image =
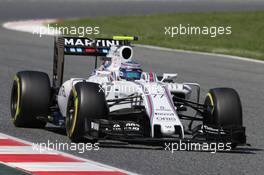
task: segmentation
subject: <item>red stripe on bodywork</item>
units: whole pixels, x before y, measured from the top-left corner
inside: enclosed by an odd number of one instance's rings
[[[46,154],[0,154],[0,161],[5,162],[85,162],[80,160],[79,160],[64,156],[60,155]]]
[[[33,173],[35,175],[126,175],[125,173],[113,171],[107,172],[109,171],[84,171],[82,172],[83,171],[76,172],[78,171],[72,172],[68,172],[70,171],[65,172],[59,171],[50,171],[48,172],[30,172]]]
[[[151,72],[149,73],[150,79],[149,80],[150,82],[154,82],[153,73]]]
[[[0,146],[31,146],[31,145],[23,143],[10,139],[0,139]]]

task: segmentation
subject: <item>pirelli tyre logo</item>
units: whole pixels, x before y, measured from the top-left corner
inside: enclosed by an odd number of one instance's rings
[[[122,41],[118,40],[108,39],[103,39],[93,40],[86,38],[64,38],[64,46],[73,47],[106,47],[117,46],[124,45]]]

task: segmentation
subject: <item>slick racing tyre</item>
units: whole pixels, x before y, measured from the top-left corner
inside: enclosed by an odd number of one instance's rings
[[[236,126],[242,126],[242,108],[240,99],[238,94],[234,89],[230,88],[213,88],[215,89],[211,89],[207,95],[204,104],[209,107],[207,107],[207,114],[205,117],[205,124],[214,127]]]
[[[89,125],[89,121],[93,119],[103,119],[108,115],[109,111],[105,98],[104,92],[100,89],[99,84],[95,83],[87,82],[78,82],[73,88],[70,96],[68,102],[66,121],[66,131],[69,138],[74,142],[79,142],[83,140],[83,137],[86,131],[85,129]]]
[[[51,90],[50,85],[50,81],[48,76],[46,73],[35,71],[22,71],[17,73],[14,79],[13,84],[11,95],[11,117],[13,122],[15,126],[20,127],[25,127],[42,128],[46,126],[46,122],[37,119],[38,116],[47,116],[49,113],[49,106]]]
[[[207,136],[211,134],[211,138],[207,138],[208,142],[213,140],[226,142],[232,144],[230,145],[233,149],[239,144],[244,144],[246,141],[245,131],[242,125],[242,108],[240,99],[238,93],[234,89],[228,88],[216,88],[210,90],[206,97],[205,102],[205,106],[207,106],[206,114],[204,118],[204,126],[208,126],[210,128],[216,129],[217,133],[213,134],[209,131],[207,132]],[[218,133],[222,130],[225,134],[222,135]]]

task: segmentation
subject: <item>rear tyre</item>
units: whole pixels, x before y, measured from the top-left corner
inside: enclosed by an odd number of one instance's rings
[[[49,106],[51,90],[50,85],[50,81],[48,76],[46,73],[35,71],[22,71],[17,73],[14,79],[13,84],[11,95],[11,106],[10,104],[11,111],[11,117],[13,122],[16,127],[44,128],[46,124],[46,122],[38,120],[36,116],[47,116],[49,113]]]
[[[73,87],[68,103],[66,121],[66,131],[69,138],[74,142],[79,142],[83,140],[83,137],[87,132],[86,128],[89,128],[90,121],[94,119],[103,119],[108,115],[109,111],[105,98],[105,94],[104,93],[99,86],[99,84],[90,82],[79,82]]]

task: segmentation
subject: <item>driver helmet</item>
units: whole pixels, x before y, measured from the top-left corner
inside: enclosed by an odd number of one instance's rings
[[[141,77],[142,72],[141,65],[138,63],[134,61],[127,61],[129,62],[121,63],[120,71],[119,69],[119,75],[121,79],[130,80],[139,80]]]

